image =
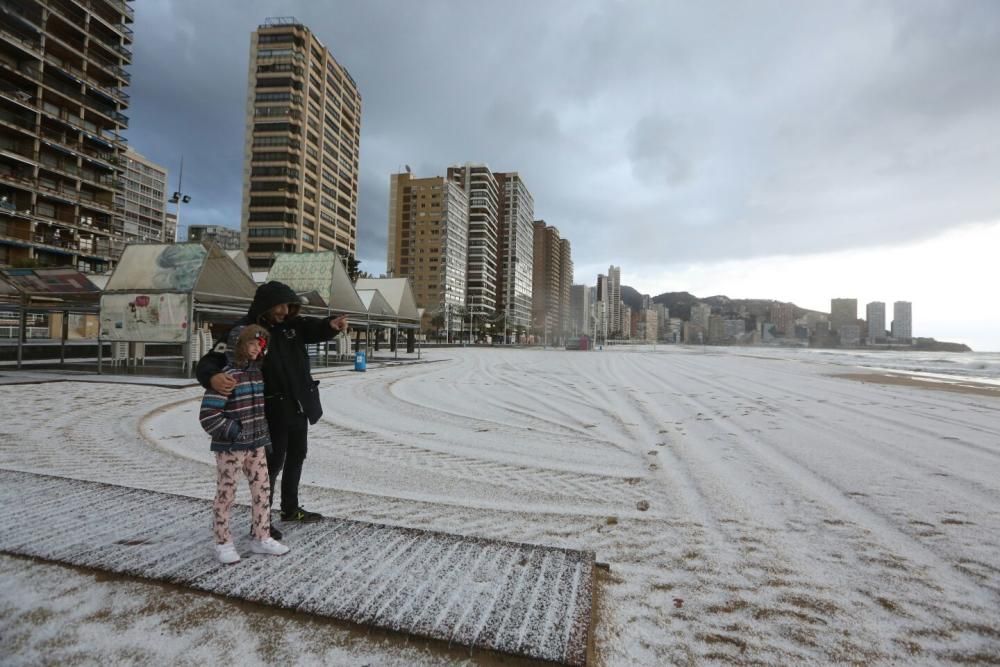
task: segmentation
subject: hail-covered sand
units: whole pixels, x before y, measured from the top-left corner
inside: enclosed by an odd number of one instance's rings
[[[303,476],[303,505],[330,515],[473,536],[594,551],[612,569],[599,586],[595,641],[597,663],[622,665],[717,661],[773,663],[1000,661],[1000,401],[993,397],[831,377],[832,368],[802,355],[752,355],[661,347],[654,351],[610,350],[588,353],[547,350],[449,349],[423,353],[435,363],[330,373],[321,384],[327,415],[310,433],[310,449]],[[26,663],[63,658],[128,660],[149,633],[170,629],[156,659],[223,661],[245,645],[251,662],[292,655],[304,662],[427,664],[468,660],[436,646],[351,637],[325,644],[281,639],[309,635],[315,620],[275,615],[210,598],[204,623],[170,625],[183,592],[141,593],[139,599],[163,599],[139,613],[120,613],[122,588],[145,590],[136,582],[110,582],[62,567],[1,557],[0,635],[17,638],[15,657]],[[215,493],[211,454],[196,422],[198,389],[60,383],[1,387],[0,466],[206,498]],[[234,638],[249,631],[268,640]]]

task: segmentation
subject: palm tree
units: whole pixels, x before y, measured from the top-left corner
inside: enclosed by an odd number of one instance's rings
[[[445,320],[444,313],[439,312],[433,316],[431,320],[431,324],[434,328],[435,332],[435,337],[440,343],[441,334],[441,330],[444,326]]]

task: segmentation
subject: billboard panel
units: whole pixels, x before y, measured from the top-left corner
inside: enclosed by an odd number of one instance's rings
[[[113,341],[182,343],[187,341],[190,295],[173,293],[155,294],[137,294],[106,294],[101,297],[100,326],[102,338]]]

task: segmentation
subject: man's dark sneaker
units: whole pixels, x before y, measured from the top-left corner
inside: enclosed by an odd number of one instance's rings
[[[304,510],[304,509],[300,507],[290,511],[281,511],[281,520],[289,522],[299,522],[308,523],[320,521],[322,519],[322,515]]]

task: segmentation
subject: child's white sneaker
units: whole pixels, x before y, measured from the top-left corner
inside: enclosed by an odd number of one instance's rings
[[[240,561],[241,558],[232,541],[222,544],[216,544],[215,549],[216,557],[219,562],[223,564],[232,564]]]
[[[282,555],[286,553],[290,550],[287,546],[270,537],[267,537],[261,540],[252,539],[250,543],[250,548],[252,552],[257,554],[278,555]]]

